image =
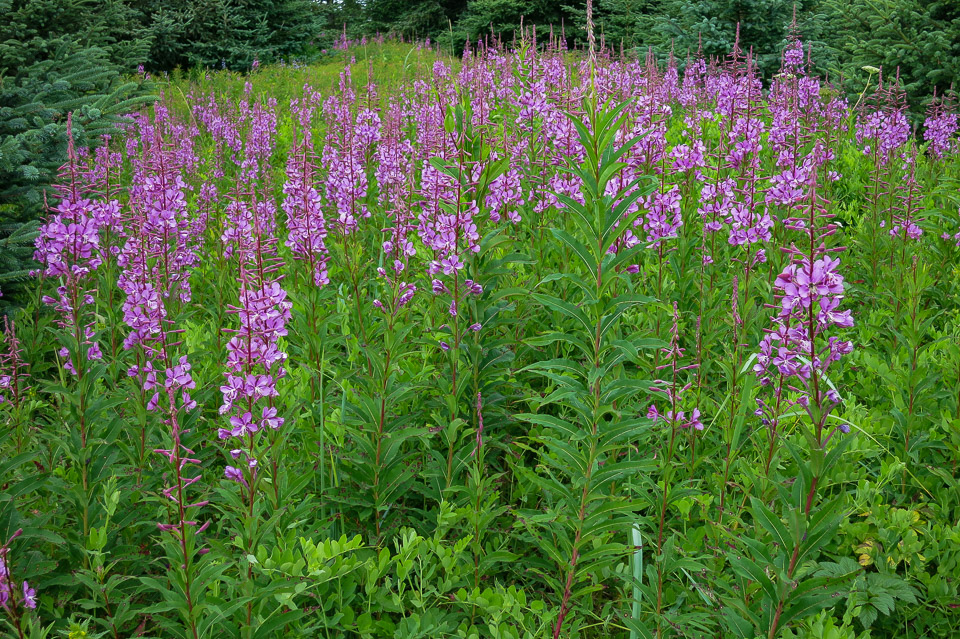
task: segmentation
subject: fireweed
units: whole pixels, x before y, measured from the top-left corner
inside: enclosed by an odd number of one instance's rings
[[[783,419],[784,393],[790,393],[785,402],[807,416],[797,424],[808,449],[802,453],[795,443],[785,441],[800,470],[785,507],[787,524],[759,498],[751,498],[751,513],[759,526],[773,537],[773,549],[764,547],[757,539],[743,539],[736,553],[727,556],[735,571],[759,583],[763,594],[760,608],[736,594],[726,597],[737,623],[752,627],[772,638],[799,614],[797,606],[803,593],[818,592],[806,605],[823,606],[851,575],[843,573],[820,577],[816,571],[817,564],[810,555],[821,548],[837,530],[841,517],[837,500],[827,501],[812,509],[834,466],[851,440],[849,423],[843,420],[832,426],[828,419],[843,399],[833,383],[831,366],[853,350],[852,344],[831,332],[854,326],[850,310],[840,310],[844,297],[844,279],[838,270],[840,261],[832,256],[844,248],[825,245],[837,229],[827,208],[829,202],[820,195],[822,176],[831,157],[816,144],[807,158],[809,166],[805,197],[793,205],[793,214],[783,220],[785,228],[807,237],[782,249],[791,260],[773,283],[780,302],[762,341],[753,367],[763,387],[774,388],[774,402],[758,397],[757,415],[770,430],[771,452],[775,444],[777,423]]]
[[[661,350],[669,363],[656,367],[658,371],[669,369],[670,378],[665,380],[657,379],[649,390],[664,395],[663,410],[658,409],[656,403],[650,405],[646,416],[651,419],[654,425],[661,424],[662,428],[669,433],[665,438],[665,448],[661,447],[661,452],[666,451],[661,460],[662,498],[659,507],[659,521],[656,538],[657,578],[656,607],[658,614],[663,605],[664,581],[667,577],[662,559],[664,543],[664,530],[670,494],[670,486],[674,471],[673,463],[676,450],[678,436],[683,430],[698,431],[704,430],[699,407],[684,408],[684,394],[691,389],[692,383],[683,384],[681,377],[685,371],[697,368],[697,364],[682,364],[680,360],[685,352],[680,346],[680,318],[676,302],[673,306],[673,319],[670,331],[671,338],[669,345]]]
[[[469,333],[481,330],[483,326],[465,312],[475,308],[470,299],[483,293],[483,285],[468,276],[481,248],[480,224],[484,223],[481,208],[485,202],[488,185],[503,173],[505,164],[484,156],[473,129],[471,111],[462,105],[451,105],[448,117],[452,116],[454,126],[448,138],[444,155],[432,158],[424,164],[422,175],[422,207],[418,219],[418,234],[422,242],[433,254],[426,273],[431,279],[431,292],[441,302],[438,306],[446,311],[436,328],[438,348],[449,358],[449,380],[445,385],[446,405],[450,425],[444,432],[447,442],[447,466],[444,476],[444,489],[450,489],[456,476],[455,447],[461,435],[459,431],[459,404],[466,388],[461,372],[461,345]],[[499,218],[494,216],[487,220],[488,225]]]
[[[937,159],[941,159],[945,156],[957,150],[956,134],[960,126],[960,117],[955,111],[954,100],[943,96],[937,96],[935,91],[933,100],[928,110],[927,116],[924,122],[924,137],[929,143],[928,152]]]
[[[347,502],[371,509],[374,522],[373,543],[380,547],[386,539],[385,531],[392,523],[398,498],[412,484],[413,472],[403,461],[398,444],[424,433],[421,429],[413,428],[407,416],[397,414],[396,407],[413,389],[397,380],[403,362],[411,353],[406,338],[412,327],[407,318],[410,304],[419,288],[407,279],[415,277],[408,269],[410,261],[416,254],[411,235],[414,229],[410,190],[413,174],[413,144],[401,138],[399,129],[401,112],[396,112],[386,126],[383,139],[377,150],[378,168],[374,175],[379,186],[377,199],[386,217],[375,219],[381,226],[380,266],[376,270],[376,281],[370,284],[374,297],[371,303],[372,317],[360,318],[366,325],[367,344],[365,353],[371,368],[371,376],[359,379],[353,390],[351,400],[343,404],[348,433],[357,444],[359,455],[345,455],[343,470],[365,490]]]
[[[35,242],[35,258],[42,266],[41,277],[56,282],[55,296],[44,295],[41,302],[54,308],[59,349],[55,352],[64,372],[70,376],[62,382],[63,416],[69,435],[65,450],[73,473],[79,475],[77,484],[68,494],[79,516],[79,526],[72,541],[82,547],[89,534],[95,515],[94,490],[99,481],[106,476],[106,457],[100,457],[100,463],[92,463],[112,442],[101,440],[103,414],[108,408],[108,402],[98,393],[106,368],[96,329],[97,270],[111,253],[101,251],[101,224],[112,225],[117,208],[115,201],[105,202],[83,180],[82,159],[74,149],[71,120],[68,116],[68,160],[60,172],[59,201],[47,217]],[[84,568],[89,564],[85,556]]]
[[[15,323],[8,317],[3,317],[2,349],[0,353],[0,409],[9,414],[6,422],[14,434],[17,454],[23,452],[29,434],[23,431],[28,428],[30,411],[27,401],[27,395],[31,388],[29,384],[30,375],[28,371],[29,365],[25,360],[21,342],[16,333]]]
[[[853,109],[811,66],[817,52],[790,35],[779,72],[766,83],[740,41],[726,59],[640,57],[600,50],[582,58],[542,32],[524,34],[511,50],[491,41],[469,46],[457,62],[422,45],[404,50],[403,72],[388,78],[389,60],[303,70],[262,65],[249,78],[211,72],[164,84],[161,98],[88,153],[72,151],[37,247],[48,310],[30,307],[16,316],[18,347],[1,351],[4,476],[0,524],[22,529],[13,578],[44,594],[28,621],[92,623],[114,636],[313,636],[447,634],[518,636],[779,636],[830,622],[848,632],[950,634],[953,498],[956,393],[938,390],[956,381],[957,126],[953,102],[940,91],[915,142],[896,75],[884,69],[882,86]]]
[[[0,606],[6,614],[6,621],[16,632],[17,637],[24,639],[24,626],[30,611],[37,608],[37,591],[25,580],[18,580],[13,572],[10,555],[11,545],[22,533],[22,529],[14,532],[12,536],[0,548]]]
[[[862,154],[871,157],[873,166],[871,178],[872,186],[869,197],[872,210],[869,246],[871,270],[874,286],[878,286],[882,273],[880,266],[884,258],[892,258],[895,250],[892,243],[883,241],[894,224],[894,212],[897,200],[897,188],[904,156],[902,150],[909,137],[909,126],[906,115],[905,97],[897,82],[884,81],[882,71],[877,89],[863,105],[857,117],[855,139],[862,147]]]
[[[125,294],[123,317],[130,331],[123,342],[124,349],[136,349],[136,362],[126,373],[138,383],[147,413],[157,413],[165,431],[163,440],[168,447],[154,449],[170,464],[173,480],[161,490],[163,497],[174,505],[170,520],[156,524],[159,530],[170,535],[173,542],[167,548],[172,564],[179,566],[178,577],[171,580],[180,588],[182,622],[195,639],[200,636],[195,608],[202,597],[204,584],[198,584],[196,574],[197,536],[210,524],[197,522],[195,512],[209,502],[190,498],[186,492],[202,479],[190,466],[201,464],[195,453],[183,441],[190,431],[184,426],[198,406],[189,393],[197,387],[191,372],[192,367],[178,337],[182,330],[175,326],[182,305],[191,301],[190,274],[199,261],[197,253],[201,231],[188,214],[182,177],[172,150],[158,139],[145,150],[138,166],[140,185],[131,194],[132,213],[128,225],[128,239],[116,261],[123,269],[118,285]],[[141,461],[147,443],[147,417],[141,430],[140,447]]]
[[[842,424],[829,430],[827,421],[830,413],[842,400],[838,389],[831,386],[828,374],[831,365],[853,350],[852,343],[830,334],[833,327],[853,327],[853,321],[850,310],[839,309],[844,297],[844,278],[838,271],[840,260],[832,256],[843,247],[827,248],[824,241],[837,231],[826,208],[828,202],[818,195],[817,167],[815,167],[807,184],[808,192],[805,202],[798,203],[793,216],[783,220],[788,228],[806,233],[808,237],[799,249],[795,244],[782,250],[791,257],[791,262],[778,276],[774,285],[780,296],[779,310],[772,320],[773,328],[766,329],[754,369],[763,386],[772,386],[774,370],[788,380],[788,389],[797,393],[791,402],[806,412],[810,419],[810,429],[803,431],[815,456],[822,456],[827,445],[837,431],[849,433],[849,426]],[[808,516],[815,498],[819,477],[815,471],[809,481],[804,511]],[[766,404],[759,400],[761,413],[765,413]],[[784,391],[778,387],[778,394]]]
[[[241,512],[235,513],[243,526],[236,543],[248,556],[252,553],[262,532],[261,526],[262,506],[257,506],[264,475],[269,473],[273,508],[280,508],[282,502],[279,457],[283,450],[281,429],[286,419],[280,414],[278,382],[286,376],[287,354],[282,350],[281,339],[287,335],[286,325],[291,318],[292,303],[280,283],[281,276],[276,273],[284,265],[277,251],[272,202],[259,200],[256,187],[243,193],[238,187],[230,204],[237,216],[236,233],[231,239],[236,250],[239,290],[239,304],[230,306],[229,312],[238,316],[239,328],[223,330],[231,336],[226,345],[227,357],[223,383],[220,387],[223,402],[219,409],[220,415],[228,416],[228,424],[217,429],[217,436],[229,449],[229,456],[237,465],[226,465],[223,477],[239,486]],[[252,628],[255,601],[253,564],[248,560],[245,572],[245,594],[247,598],[245,627]],[[261,469],[260,460],[268,464]]]

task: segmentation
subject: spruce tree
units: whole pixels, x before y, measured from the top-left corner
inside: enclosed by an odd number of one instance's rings
[[[136,110],[150,99],[142,82],[122,80],[120,67],[111,57],[138,51],[145,55],[144,40],[118,33],[111,18],[102,15],[93,20],[86,11],[105,3],[86,1],[24,0],[0,0],[0,169],[0,222],[21,221],[34,218],[41,212],[45,195],[59,168],[66,160],[66,114],[73,112],[73,139],[81,146],[98,143],[124,115]],[[91,39],[102,41],[106,48],[87,44]]]
[[[170,70],[176,67],[208,67],[249,70],[254,60],[273,62],[302,55],[325,28],[324,17],[330,13],[319,3],[308,0],[264,0],[255,2],[244,0],[168,0],[160,4],[149,0],[131,0],[131,5],[141,13],[143,22],[153,37],[148,64],[150,70]]]
[[[369,32],[392,33],[408,38],[423,39],[428,38],[435,39],[450,29],[450,24],[457,22],[467,5],[466,0],[445,0],[441,2],[434,0],[368,0],[364,6]]]
[[[898,75],[902,87],[906,92],[913,112],[918,117],[923,111],[923,105],[932,97],[934,86],[941,95],[952,86],[960,89],[960,2],[952,0],[826,0],[824,7],[828,22],[834,26],[832,44],[837,50],[837,61],[833,75],[844,74],[848,91],[852,94],[861,93],[868,78],[864,66],[882,68],[884,77],[891,80]]]
[[[4,314],[16,301],[24,283],[31,279],[31,272],[40,266],[33,261],[34,241],[39,235],[39,221],[34,221],[19,223],[0,223],[0,314]]]
[[[655,42],[661,52],[671,45],[681,59],[688,52],[702,51],[704,56],[722,58],[729,54],[736,41],[745,54],[751,50],[761,72],[766,78],[779,69],[782,46],[796,11],[802,23],[808,5],[813,4],[788,0],[664,0],[656,13],[641,21],[640,28],[653,34]]]

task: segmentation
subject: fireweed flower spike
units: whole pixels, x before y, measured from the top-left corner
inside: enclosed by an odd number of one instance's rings
[[[928,109],[927,116],[924,122],[924,138],[929,142],[928,151],[930,155],[939,160],[957,151],[960,146],[960,142],[957,138],[957,133],[960,128],[960,117],[955,111],[955,105],[952,99],[944,96],[937,96],[935,88],[933,101]]]
[[[384,239],[382,245],[385,261],[397,275],[406,269],[409,259],[416,255],[416,250],[409,236],[414,229],[414,214],[411,206],[412,196],[413,161],[415,150],[411,141],[402,136],[400,119],[401,115],[400,105],[394,103],[390,109],[382,140],[377,147],[376,156],[377,165],[375,176],[379,187],[378,202],[387,212],[390,217],[390,226],[383,229]]]
[[[227,417],[228,428],[218,428],[218,437],[231,447],[230,458],[243,461],[238,466],[228,465],[223,473],[225,478],[240,485],[242,498],[247,504],[239,514],[246,532],[245,538],[249,544],[255,543],[252,533],[257,518],[256,504],[261,465],[259,459],[268,450],[278,453],[275,434],[284,424],[284,418],[278,416],[275,400],[280,396],[276,383],[285,376],[287,355],[280,347],[280,339],[286,336],[293,305],[280,283],[282,276],[277,274],[284,264],[277,254],[277,241],[271,221],[259,215],[252,215],[237,237],[238,246],[243,248],[237,255],[239,304],[228,308],[228,312],[238,316],[239,328],[222,330],[231,335],[226,347],[227,354],[225,382],[220,388],[224,400],[218,412]],[[259,208],[257,188],[246,191],[237,188],[230,205],[255,212]],[[274,498],[279,502],[278,463],[275,457],[269,460],[273,476]],[[249,563],[246,572],[246,588],[253,588],[253,567]],[[253,597],[246,607],[247,625],[253,620]],[[248,555],[254,551],[251,544],[244,548]]]
[[[100,238],[100,221],[113,219],[114,202],[105,202],[87,197],[90,187],[82,182],[80,159],[75,151],[72,135],[72,113],[68,117],[68,160],[60,172],[60,201],[40,228],[40,233],[35,242],[35,259],[43,266],[42,275],[57,280],[56,297],[45,295],[42,299],[44,303],[53,306],[58,315],[57,324],[72,336],[77,352],[64,355],[64,368],[78,377],[78,365],[87,360],[101,358],[99,349],[92,349],[94,334],[92,323],[87,323],[86,307],[94,304],[93,273],[103,262]],[[103,214],[104,206],[112,212]],[[76,363],[71,357],[79,358]]]
[[[173,482],[162,490],[163,496],[174,504],[175,521],[157,523],[158,529],[172,536],[176,550],[173,563],[181,566],[183,573],[183,590],[189,613],[187,622],[193,636],[198,637],[193,611],[197,594],[191,591],[196,554],[195,537],[206,529],[210,522],[199,524],[192,510],[206,506],[207,501],[193,501],[187,496],[188,489],[201,481],[201,474],[187,474],[187,467],[201,464],[195,452],[182,442],[188,432],[182,425],[197,405],[188,392],[196,388],[188,356],[183,354],[174,322],[181,304],[189,301],[192,295],[189,283],[190,272],[198,263],[198,228],[188,214],[184,193],[185,184],[169,155],[171,148],[158,143],[146,150],[138,169],[141,173],[140,186],[131,192],[131,215],[127,240],[117,260],[124,269],[117,284],[126,295],[122,308],[124,321],[130,330],[123,343],[125,350],[135,349],[138,363],[128,370],[128,377],[140,384],[148,412],[158,412],[169,437],[169,447],[153,449],[172,466]],[[140,446],[147,441],[145,424]]]
[[[818,171],[814,169],[807,184],[807,196],[804,202],[795,206],[795,214],[784,221],[787,228],[800,231],[806,235],[802,249],[795,245],[782,249],[792,259],[776,279],[774,286],[780,301],[761,342],[754,369],[763,386],[772,386],[774,374],[779,374],[793,395],[792,403],[802,408],[809,416],[812,429],[805,431],[814,455],[821,455],[833,434],[826,432],[828,416],[841,400],[839,394],[828,383],[830,366],[852,351],[852,343],[829,334],[836,328],[853,327],[851,312],[840,308],[844,297],[844,278],[839,272],[840,260],[831,256],[844,248],[827,248],[824,241],[835,233],[837,226],[831,222],[833,215],[827,212],[827,201],[818,194]],[[806,499],[805,513],[810,514],[819,477],[815,474]],[[780,416],[772,414],[768,404],[760,404],[759,413],[770,424]],[[777,407],[783,389],[777,387]],[[846,433],[849,429],[845,424],[839,430]]]
[[[904,176],[897,190],[897,203],[891,208],[892,220],[889,234],[894,237],[898,237],[906,241],[914,241],[919,240],[923,233],[922,225],[924,221],[922,217],[923,207],[923,196],[916,178],[917,146],[913,142],[908,153],[904,153],[903,166]]]
[[[37,607],[36,590],[25,580],[18,582],[13,574],[10,563],[10,546],[24,531],[18,528],[0,549],[0,606],[9,618],[11,624],[17,631],[19,636],[23,638],[23,622],[28,610],[33,610]]]
[[[23,436],[23,419],[21,408],[31,387],[27,384],[30,377],[28,371],[28,365],[24,358],[21,343],[17,336],[14,323],[8,315],[3,318],[4,329],[0,341],[0,411],[9,409],[11,413],[10,422],[15,432],[17,452],[21,452],[25,444]]]
[[[864,155],[873,155],[882,167],[894,161],[909,138],[910,126],[907,119],[905,97],[898,80],[884,82],[881,72],[878,88],[872,99],[872,104],[866,104],[857,119],[855,140],[860,144]]]
[[[379,299],[374,299],[373,306],[393,317],[413,299],[418,287],[407,281],[407,269],[410,259],[416,255],[416,249],[409,236],[414,229],[413,214],[410,203],[414,148],[410,141],[401,138],[400,123],[394,115],[387,122],[384,138],[378,146],[376,156],[379,161],[375,174],[380,187],[378,201],[389,213],[391,225],[383,229],[382,249],[385,262],[389,264],[389,268],[377,268],[378,276],[384,280],[390,295],[386,305]]]
[[[315,185],[314,168],[316,160],[312,145],[312,138],[310,134],[314,107],[311,100],[306,98],[294,102],[292,109],[297,116],[302,137],[292,147],[287,166],[287,180],[283,187],[284,198],[282,208],[286,212],[288,233],[285,245],[291,248],[294,258],[306,262],[313,279],[313,284],[320,287],[330,282],[327,267],[329,253],[326,245],[327,229],[322,207],[322,198]]]
[[[370,217],[370,212],[363,201],[367,196],[368,180],[364,164],[367,153],[380,138],[380,118],[377,112],[368,108],[360,109],[354,118],[356,94],[353,88],[349,65],[340,75],[339,90],[324,102],[323,110],[329,121],[328,142],[323,151],[322,163],[328,169],[324,184],[325,203],[336,213],[330,223],[341,236],[348,236],[356,230],[360,220]]]
[[[222,440],[238,439],[247,461],[246,467],[251,481],[239,481],[243,478],[236,467],[226,471],[226,477],[249,488],[249,500],[254,500],[258,465],[259,431],[273,432],[282,427],[285,419],[278,417],[274,401],[279,395],[276,386],[277,381],[285,376],[286,353],[279,349],[279,340],[286,335],[292,305],[275,272],[283,265],[276,254],[277,241],[271,225],[261,226],[259,217],[255,215],[238,240],[245,249],[238,256],[239,280],[239,305],[230,307],[229,312],[238,316],[240,328],[228,331],[231,335],[227,347],[225,382],[220,388],[223,398],[219,413],[228,416],[229,428],[220,428],[217,436]],[[240,207],[257,208],[256,193],[237,195],[232,203]]]
[[[161,399],[161,393],[180,391],[179,406],[189,411],[195,405],[188,392],[194,388],[185,354],[174,361],[177,331],[171,324],[182,306],[192,299],[189,277],[191,272],[199,263],[200,238],[206,228],[189,214],[186,199],[186,187],[172,147],[161,141],[159,131],[155,140],[133,163],[137,182],[130,192],[130,214],[127,224],[129,233],[116,261],[122,270],[116,284],[126,295],[122,303],[123,321],[130,329],[123,341],[123,349],[135,351],[137,363],[128,371],[128,375],[139,380],[148,411],[160,411],[168,427],[172,428],[169,398]],[[145,452],[147,423],[143,422],[141,438],[141,457]]]

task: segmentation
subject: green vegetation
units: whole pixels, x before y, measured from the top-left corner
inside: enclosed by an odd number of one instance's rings
[[[158,97],[93,152],[69,145],[48,216],[39,224],[0,227],[0,264],[22,288],[0,336],[0,633],[19,639],[153,637],[165,639],[409,638],[616,639],[919,639],[960,633],[960,223],[960,123],[953,102],[939,101],[912,135],[905,97],[894,83],[870,81],[856,110],[807,68],[804,44],[792,40],[764,92],[759,67],[734,50],[718,65],[693,57],[681,68],[600,53],[596,59],[530,38],[459,58],[433,48],[370,38],[315,64],[265,64],[250,72],[192,68],[157,77]],[[18,266],[35,245],[39,278]]]

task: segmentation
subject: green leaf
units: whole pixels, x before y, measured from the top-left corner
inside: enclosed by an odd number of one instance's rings
[[[581,242],[562,229],[551,228],[550,230],[554,237],[567,245],[582,262],[587,272],[593,274],[597,272],[597,262],[596,258],[590,250]]]
[[[550,309],[561,313],[578,321],[583,327],[587,334],[591,334],[594,331],[590,321],[581,309],[556,297],[540,293],[534,293],[530,295],[539,302]]]
[[[747,557],[728,554],[728,559],[736,572],[756,583],[760,586],[764,593],[771,603],[771,605],[775,605],[779,602],[779,598],[776,587],[772,581],[768,578],[762,568],[753,561]]]
[[[757,498],[751,496],[751,511],[756,521],[773,536],[774,541],[783,552],[790,552],[794,545],[794,536],[791,536],[789,532],[780,519]]]

